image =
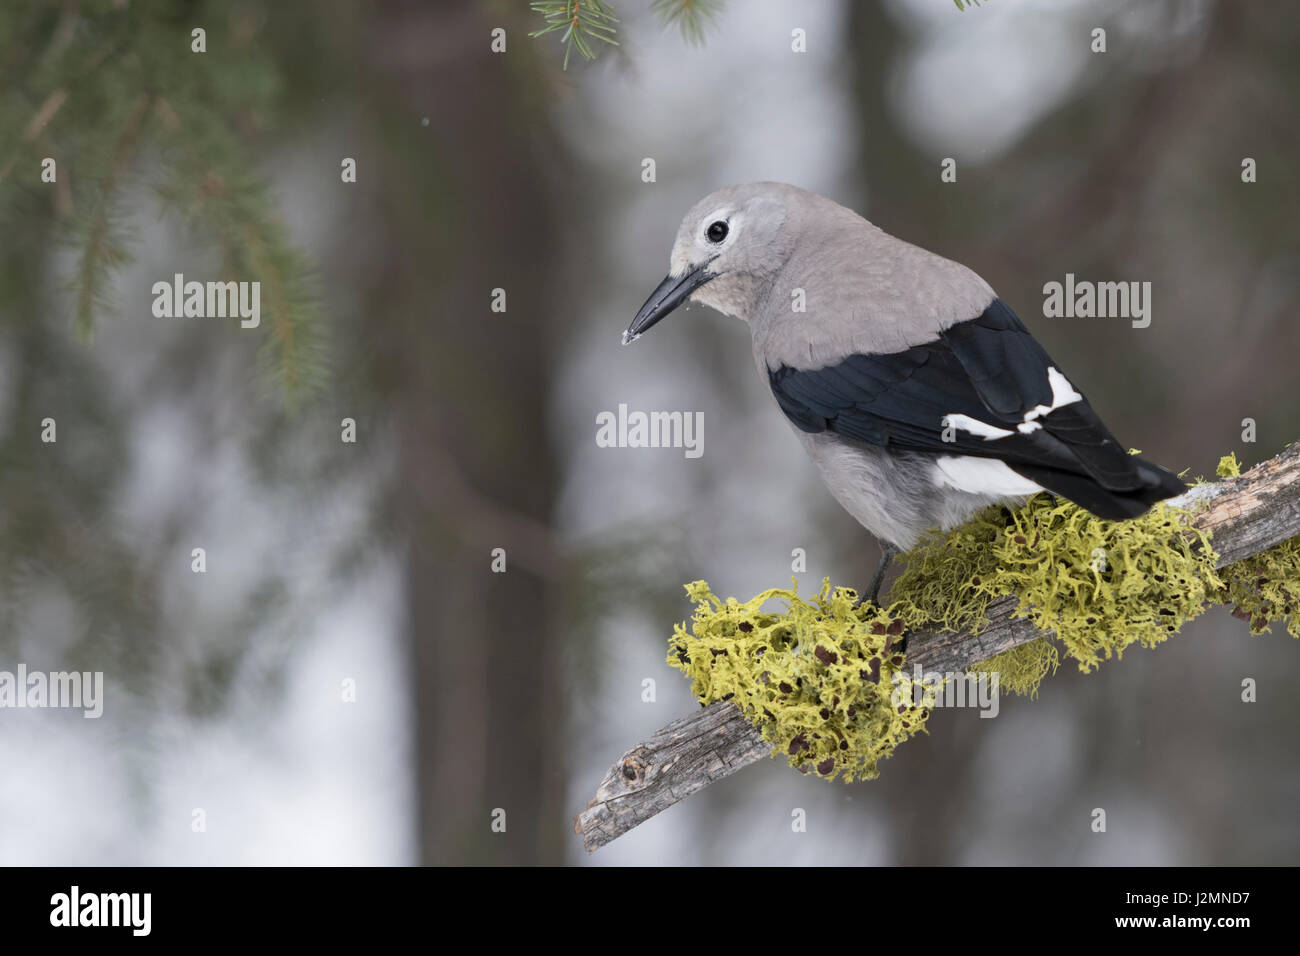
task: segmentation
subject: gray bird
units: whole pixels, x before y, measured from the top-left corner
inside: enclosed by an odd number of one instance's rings
[[[1170,471],[1124,451],[1076,387],[984,280],[964,266],[896,238],[831,200],[787,184],[761,182],[722,188],[696,204],[683,220],[671,251],[669,274],[650,296],[623,335],[624,345],[633,342],[689,297],[750,324],[755,365],[837,501],[886,547],[868,593],[873,602],[892,556],[913,546],[926,529],[950,529],[990,504],[1017,501],[1042,490],[1067,498],[1104,520],[1131,519],[1186,488]]]

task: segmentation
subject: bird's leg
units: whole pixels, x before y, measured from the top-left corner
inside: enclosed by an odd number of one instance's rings
[[[899,550],[892,545],[886,543],[882,550],[881,560],[871,582],[870,589],[870,600],[878,605],[878,595],[887,571],[893,559],[899,554]]]
[[[874,574],[867,593],[858,599],[857,605],[861,605],[864,601],[869,600],[874,604],[878,604],[878,595],[888,568],[894,558],[901,552],[891,544],[883,544],[881,560]]]

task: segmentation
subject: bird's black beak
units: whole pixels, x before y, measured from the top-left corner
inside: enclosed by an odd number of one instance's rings
[[[674,310],[696,289],[715,277],[701,265],[677,277],[669,275],[660,283],[641,308],[623,335],[623,345],[631,344],[650,328]]]

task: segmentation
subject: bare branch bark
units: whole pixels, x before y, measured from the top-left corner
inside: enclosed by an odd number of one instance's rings
[[[684,798],[771,754],[756,728],[730,703],[720,702],[673,722],[623,755],[606,774],[588,807],[575,817],[575,830],[590,853]],[[1209,503],[1194,521],[1197,526],[1212,533],[1218,568],[1237,562],[1300,534],[1300,447],[1298,443],[1239,477],[1197,487],[1170,503],[1188,506],[1199,501]],[[1011,617],[1018,601],[1010,596],[989,606],[989,625],[982,633],[916,632],[908,636],[908,659],[931,671],[959,671],[1042,635],[1028,621]]]

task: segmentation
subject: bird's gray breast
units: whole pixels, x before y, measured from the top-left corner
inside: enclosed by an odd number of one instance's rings
[[[872,534],[904,551],[911,549],[928,529],[946,530],[965,522],[980,509],[1013,496],[968,493],[942,485],[937,479],[935,456],[921,453],[897,452],[847,439],[828,431],[810,433],[793,428],[833,496],[848,513]]]
[[[932,484],[924,468],[911,461],[889,455],[884,449],[845,440],[831,432],[808,433],[795,430],[832,495],[860,524],[877,537],[906,549],[910,547],[925,527],[923,495]]]

